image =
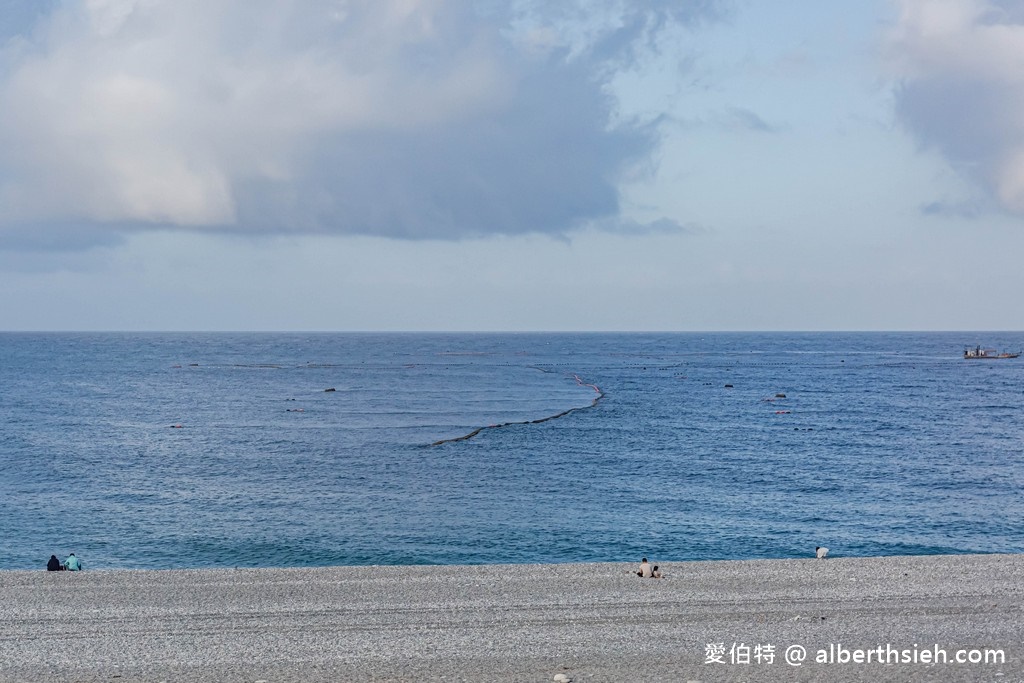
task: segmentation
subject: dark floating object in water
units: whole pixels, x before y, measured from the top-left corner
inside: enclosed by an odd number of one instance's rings
[[[724,387],[727,388],[733,388],[733,384],[725,384]]]
[[[786,394],[784,393],[777,393],[775,396],[775,398],[786,398]]]
[[[180,429],[184,427],[183,426],[182,424],[173,424],[169,426],[171,427],[170,428]]]
[[[495,429],[518,425],[524,425],[539,424],[560,418],[575,412],[595,407],[605,394],[597,385],[585,383],[578,375],[573,375],[575,380],[579,386],[588,387],[594,390],[596,395],[589,406],[572,408],[553,415],[533,420],[510,422],[499,424],[493,424],[478,428],[463,436],[439,440],[429,444],[433,447],[451,443],[469,440],[487,429]]]
[[[336,390],[336,388],[331,387],[333,388],[328,388],[324,390],[325,394],[327,392],[335,392]]]

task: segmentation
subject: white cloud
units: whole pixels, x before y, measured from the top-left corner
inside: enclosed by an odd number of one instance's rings
[[[978,183],[1004,210],[1024,214],[1024,68],[1024,7],[1019,1],[973,0],[902,0],[900,17],[889,38],[887,56],[900,84],[896,93],[897,111],[902,121],[923,144],[941,152],[960,173]]]
[[[0,242],[24,242],[28,231],[51,243],[53,235],[87,226],[93,232],[161,227],[262,232],[360,233],[412,237],[453,237],[488,233],[557,232],[618,214],[618,180],[625,170],[652,150],[657,140],[651,128],[610,125],[613,104],[605,88],[611,66],[668,21],[714,14],[701,3],[685,13],[653,0],[626,7],[610,1],[590,4],[589,16],[604,18],[586,27],[565,11],[547,17],[544,4],[476,5],[457,0],[67,0],[6,44],[0,65]]]

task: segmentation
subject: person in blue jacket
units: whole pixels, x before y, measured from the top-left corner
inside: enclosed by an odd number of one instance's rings
[[[65,569],[68,571],[78,571],[83,568],[81,563],[72,551],[67,559],[64,564]]]

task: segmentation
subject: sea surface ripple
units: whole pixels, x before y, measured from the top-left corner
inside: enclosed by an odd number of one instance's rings
[[[805,557],[824,544],[837,556],[1024,551],[1024,420],[1024,360],[963,360],[963,347],[978,344],[1014,350],[1024,346],[1022,333],[423,334],[170,334],[0,333],[0,569],[42,568],[50,554],[77,553],[89,568],[219,567],[633,561],[645,554],[661,561]]]

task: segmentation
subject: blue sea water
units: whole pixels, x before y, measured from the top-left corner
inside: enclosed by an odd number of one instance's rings
[[[0,333],[0,569],[42,568],[50,555],[75,551],[89,568],[145,568],[633,561],[645,554],[659,561],[807,557],[824,544],[837,556],[1024,551],[1024,360],[962,360],[964,345],[1024,348],[1022,333],[440,334],[168,334]],[[489,426],[471,438],[432,445]]]

